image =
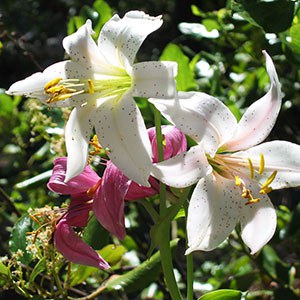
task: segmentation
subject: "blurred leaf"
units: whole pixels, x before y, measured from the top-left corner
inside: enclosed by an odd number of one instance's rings
[[[295,24],[297,25],[293,25],[290,29],[291,43],[291,48],[293,52],[300,55],[300,24]]]
[[[202,22],[202,23],[208,31],[212,31],[213,29],[217,29],[217,30],[221,29],[221,28],[218,22],[214,20],[210,19],[204,19]]]
[[[33,257],[32,253],[31,253],[26,250],[27,243],[26,238],[28,232],[32,232],[34,230],[34,226],[35,224],[28,214],[25,214],[24,216],[19,219],[13,227],[9,243],[9,247],[11,252],[15,253],[19,250],[23,251],[23,256],[21,256],[18,260],[25,264],[29,264],[32,260]]]
[[[97,23],[94,25],[94,29],[98,37],[100,31],[103,26],[112,16],[112,10],[111,8],[105,1],[101,0],[96,0],[93,5],[93,8],[94,6],[96,12],[99,14],[99,18]]]
[[[200,10],[196,5],[191,5],[191,10],[193,14],[193,15],[203,17],[205,16],[205,13]]]
[[[0,94],[0,116],[7,117],[5,118],[11,117],[14,107],[15,107],[13,101],[11,97],[5,94]]]
[[[74,264],[72,263],[71,269],[70,282],[70,286],[74,286],[80,284],[92,275],[93,273],[98,271],[98,269],[94,267],[76,264]]]
[[[0,275],[8,276],[10,272],[8,268],[0,261]]]
[[[136,291],[140,291],[146,287],[158,277],[160,273],[161,269],[160,258],[160,254],[158,250],[156,253],[137,267],[131,271],[130,271],[123,275],[111,279],[107,281],[106,286],[107,291],[114,291],[112,290],[120,289],[124,290],[129,293]],[[171,242],[171,247],[173,251],[179,240],[177,239],[172,241]]]
[[[124,246],[120,245],[118,245],[110,244],[106,246],[99,251],[98,251],[101,256],[111,265],[114,265],[120,261],[123,255],[127,250]]]
[[[207,293],[199,298],[198,300],[241,300],[243,295],[244,294],[240,291],[236,290],[229,290],[223,289],[225,290],[219,290]]]
[[[268,33],[278,33],[284,31],[290,27],[292,23],[294,14],[294,10],[295,2],[291,1],[285,1],[279,0],[271,1],[249,0],[232,0],[232,7],[233,11],[237,12],[250,23],[261,27]]]
[[[178,74],[176,78],[177,84],[177,89],[180,91],[186,91],[195,89],[196,86],[194,78],[194,73],[191,69],[189,65],[189,59],[182,51],[179,46],[170,43],[166,47],[163,52],[160,58],[161,61],[173,61],[177,62],[178,66]]]
[[[30,275],[29,282],[30,283],[31,283],[35,280],[36,276],[37,276],[41,273],[46,269],[46,257],[43,257],[35,266]]]
[[[87,226],[84,231],[83,237],[83,241],[87,243],[89,245],[94,249],[100,249],[104,247],[104,246],[108,244],[109,236],[109,235],[108,231],[103,228],[94,215],[90,218],[90,219]]]

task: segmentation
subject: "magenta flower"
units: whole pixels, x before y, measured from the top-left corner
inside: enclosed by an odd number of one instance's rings
[[[126,176],[110,161],[108,161],[102,179],[92,170],[90,166],[86,166],[83,172],[66,183],[65,180],[67,164],[67,157],[55,159],[54,164],[53,173],[48,184],[48,188],[53,191],[60,194],[67,194],[71,195],[71,202],[67,212],[58,222],[54,235],[54,240],[56,248],[69,260],[78,263],[104,268],[108,268],[109,266],[98,253],[80,239],[73,230],[72,227],[86,227],[89,217],[89,211],[93,211],[97,219],[102,225],[107,230],[122,240],[125,236],[124,211],[124,200],[134,200],[152,196],[158,193],[159,183],[152,177],[149,178],[150,187],[146,187],[132,181]],[[162,133],[164,137],[164,158],[167,159],[185,151],[187,146],[185,137],[183,133],[173,126],[169,125],[162,127]],[[148,131],[149,138],[152,145],[153,154],[152,161],[157,163],[157,149],[155,129],[151,127]]]

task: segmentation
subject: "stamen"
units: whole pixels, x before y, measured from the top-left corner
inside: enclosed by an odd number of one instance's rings
[[[93,197],[93,196],[101,184],[102,180],[101,178],[96,184],[89,189],[86,191],[88,192],[86,192],[89,197]]]
[[[242,185],[242,181],[240,177],[236,175],[235,178],[235,185],[237,186],[241,186]]]
[[[88,79],[89,91],[90,94],[94,94],[95,90],[95,87],[91,79]]]
[[[47,91],[48,89],[53,87],[57,85],[62,79],[63,78],[56,78],[54,79],[49,82],[44,86],[44,90]]]
[[[254,169],[252,161],[249,157],[248,160],[250,172],[250,178],[253,179],[254,177]]]
[[[91,156],[92,155],[99,154],[103,153],[103,149],[99,143],[99,141],[97,135],[95,134],[92,139],[89,143],[92,147],[94,147],[95,150],[94,151],[90,151]]]
[[[260,192],[262,194],[266,194],[272,191],[272,189],[269,185],[273,182],[277,174],[277,173],[276,169],[269,177],[266,181],[261,187]]]
[[[261,152],[260,157],[260,163],[259,170],[259,174],[262,174],[264,170],[265,164],[264,156]]]
[[[248,199],[250,200],[244,204],[247,205],[248,205],[256,203],[260,201],[260,198],[254,198],[250,190],[245,187],[243,187],[242,196],[243,198]]]

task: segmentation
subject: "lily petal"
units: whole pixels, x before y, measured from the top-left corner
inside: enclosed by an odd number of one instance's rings
[[[53,172],[51,177],[47,185],[48,188],[52,191],[61,194],[76,194],[85,192],[99,181],[99,177],[96,172],[93,171],[90,166],[86,166],[83,172],[79,175],[73,178],[66,183],[65,181],[67,162],[67,157],[61,157],[56,159],[55,158]]]
[[[205,146],[205,151],[210,154],[214,155],[220,144],[231,136],[234,129],[235,129],[237,122],[235,118],[228,108],[219,100],[204,93],[192,92],[178,92],[178,99],[170,100],[152,99],[148,100],[155,105],[158,110],[171,122],[184,133],[192,137],[198,143],[202,142]]]
[[[67,170],[65,180],[66,183],[72,178],[80,174],[85,168],[87,163],[88,153],[88,148],[90,135],[92,130],[92,126],[91,122],[89,118],[90,114],[90,108],[87,104],[86,107],[74,108],[71,113],[68,121],[66,125],[65,133],[65,137],[66,147],[68,155],[67,164]]]
[[[154,177],[150,176],[149,179],[150,187],[146,187],[138,184],[132,181],[126,194],[125,199],[129,201],[153,196],[159,193],[159,184],[157,180]]]
[[[272,189],[279,189],[291,187],[295,187],[300,185],[300,146],[296,144],[290,142],[284,141],[270,141],[251,148],[246,151],[241,151],[234,154],[236,156],[242,157],[246,159],[250,157],[254,165],[258,168],[260,160],[260,155],[263,154],[265,162],[265,169],[263,174],[264,176],[262,179],[265,181],[274,171],[278,171],[274,180],[271,184]],[[265,182],[261,182],[262,184]]]
[[[174,78],[177,74],[177,64],[174,62],[142,62],[133,65],[131,77],[132,77],[132,90],[133,96],[142,97],[146,97],[171,98],[175,97],[176,88],[176,84]]]
[[[276,212],[268,196],[259,194],[259,186],[255,182],[245,181],[247,184],[247,186],[251,191],[254,197],[254,198],[259,197],[260,201],[251,205],[242,205],[241,208],[240,220],[241,228],[241,236],[244,242],[251,250],[251,254],[254,254],[258,251],[271,239],[275,232],[277,223],[276,218]]]
[[[154,164],[152,168],[152,173],[154,177],[155,177],[164,183],[170,186],[178,188],[183,188],[191,185],[195,183],[205,176],[212,172],[212,168],[209,164],[201,146],[195,146],[190,148],[187,152],[180,153],[180,154],[165,161],[158,163]]]
[[[116,98],[116,97],[108,99],[101,104],[94,115],[94,122],[97,135],[103,148],[109,148],[109,156],[112,161],[127,177],[144,186],[149,186],[148,180],[152,163],[151,162],[151,147],[144,121],[140,112],[130,93],[126,93],[121,99]]]
[[[196,250],[209,251],[214,249],[223,241],[228,237],[234,228],[238,220],[240,201],[240,191],[235,185],[233,181],[224,178],[216,174],[210,174],[200,180],[195,189],[191,198],[188,211],[187,223],[188,243],[189,248],[187,249],[186,254],[188,254]]]
[[[263,97],[252,104],[245,112],[237,126],[230,140],[220,147],[227,151],[233,151],[247,149],[262,142],[269,134],[274,125],[281,107],[281,101],[282,97],[279,82],[273,61],[267,53],[264,50],[263,53],[266,59],[266,66],[271,84],[269,91]]]
[[[126,177],[114,164],[109,161],[103,175],[102,182],[100,188],[98,189],[94,198],[93,206],[93,210],[97,219],[102,225],[105,228],[110,232],[118,237],[118,238],[123,239],[125,236],[124,209],[124,204],[125,196],[128,190],[131,180]]]
[[[106,59],[112,65],[119,67],[124,67],[129,72],[135,59],[136,54],[146,37],[161,26],[163,22],[161,16],[155,17],[150,16],[141,11],[130,11],[121,18],[117,15],[115,15],[103,26],[99,36],[98,45]]]
[[[187,142],[185,136],[180,130],[175,127],[171,125],[166,125],[161,127],[162,134],[164,138],[164,145],[163,149],[164,155],[164,160],[166,160],[183,152],[187,150]],[[158,162],[158,153],[156,137],[156,131],[155,127],[154,127],[147,129],[152,148],[152,160],[154,163]]]
[[[66,52],[74,62],[76,62],[81,65],[82,70],[92,73],[97,71],[107,75],[113,75],[125,73],[118,68],[115,68],[108,63],[94,41],[91,36],[94,32],[92,29],[92,25],[91,20],[87,20],[85,24],[79,28],[76,32],[64,38],[63,42],[63,46]],[[77,76],[73,78],[78,78],[78,74]]]
[[[90,200],[89,202],[90,198],[86,193],[81,193],[83,194],[78,194],[72,195],[70,204],[67,212],[63,217],[66,223],[71,226],[78,227],[86,227],[89,220],[89,214],[92,209],[92,203]]]
[[[75,263],[91,266],[102,269],[106,269],[110,268],[109,264],[92,248],[85,243],[76,235],[71,226],[66,223],[65,221],[61,220],[57,225],[54,234],[54,242],[55,246],[59,252],[61,252],[64,257],[69,260]]]

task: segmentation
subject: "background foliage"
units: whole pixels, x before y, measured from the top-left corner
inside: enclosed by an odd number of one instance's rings
[[[84,240],[100,252],[114,268],[108,272],[100,271],[90,267],[75,265],[69,266],[54,249],[46,228],[42,227],[34,242],[27,233],[38,229],[38,223],[29,217],[28,211],[48,211],[68,201],[67,197],[59,197],[47,190],[46,183],[50,176],[54,157],[65,155],[63,129],[70,110],[49,110],[35,99],[23,99],[6,95],[5,91],[10,84],[65,58],[61,42],[64,36],[73,32],[90,17],[97,34],[104,23],[116,12],[122,16],[127,10],[140,9],[151,15],[163,15],[164,23],[161,29],[149,36],[138,53],[138,60],[173,60],[178,62],[179,70],[177,85],[179,90],[197,90],[208,93],[222,100],[238,118],[247,106],[264,94],[268,87],[268,82],[262,50],[266,49],[273,59],[276,66],[284,94],[283,107],[276,125],[270,137],[300,143],[300,125],[299,121],[300,105],[300,13],[298,1],[279,0],[273,1],[247,0],[186,1],[176,0],[121,1],[111,0],[82,1],[78,0],[2,0],[0,4],[0,215],[1,236],[0,254],[3,258],[0,264],[0,300],[17,293],[32,299],[68,297],[81,298],[98,290],[98,299],[169,299],[161,272],[158,252],[147,261],[147,252],[151,243],[149,233],[151,226],[151,220],[140,203],[129,203],[126,207],[127,236],[123,242],[108,235],[93,217],[83,234]],[[290,189],[282,192],[272,192],[271,197],[278,211],[278,223],[277,232],[269,244],[257,255],[251,256],[239,239],[238,230],[216,250],[208,253],[200,252],[194,254],[195,273],[194,296],[198,298],[206,293],[201,299],[300,299],[300,202],[298,189]],[[173,222],[172,235],[181,239],[173,241],[174,261],[180,289],[185,292],[186,264],[184,255],[185,245],[184,213]],[[137,99],[148,127],[153,125],[153,117],[151,109],[145,101]],[[59,297],[54,287],[61,284],[64,289],[64,295]],[[152,203],[157,204],[160,199],[154,198]],[[206,292],[216,290],[215,294]]]

